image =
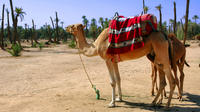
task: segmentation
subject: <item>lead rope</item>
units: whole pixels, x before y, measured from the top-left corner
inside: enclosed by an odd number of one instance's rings
[[[90,83],[96,94],[96,99],[98,99],[99,101],[100,97],[100,92],[96,87],[96,85],[93,85],[92,81],[91,80],[87,71],[86,70],[85,66],[83,62],[83,60],[80,53],[80,51],[79,49],[79,53],[78,53],[82,64],[83,68],[88,79]]]

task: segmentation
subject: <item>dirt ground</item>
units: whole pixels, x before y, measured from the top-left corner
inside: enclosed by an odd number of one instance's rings
[[[163,107],[167,101],[165,98],[163,106],[157,107],[151,107],[150,105],[154,97],[152,97],[150,93],[151,87],[151,78],[150,76],[151,72],[150,63],[145,57],[135,60],[121,62],[119,65],[122,83],[123,102],[117,102],[115,108],[108,108],[108,105],[111,100],[111,87],[109,81],[108,71],[104,62],[100,57],[88,57],[82,56],[87,70],[88,71],[92,81],[100,91],[101,99],[96,101],[94,89],[92,89],[81,64],[80,59],[77,53],[77,49],[68,48],[67,45],[57,45],[50,48],[45,48],[41,51],[37,48],[26,48],[27,51],[23,52],[21,57],[13,57],[5,51],[0,50],[0,112],[114,112],[112,111],[121,112],[153,112],[151,111],[161,112],[165,111]],[[187,50],[187,55],[186,59],[190,66],[189,68],[185,66],[184,72],[185,72],[184,94],[183,98],[185,100],[181,102],[176,99],[177,95],[177,87],[172,100],[170,111],[175,112],[200,112],[200,66],[199,68],[200,60],[200,53],[199,40],[191,43],[191,46]],[[167,91],[169,90],[167,84]]]

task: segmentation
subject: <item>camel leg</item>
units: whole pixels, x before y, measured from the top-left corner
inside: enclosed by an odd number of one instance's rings
[[[159,83],[160,81],[158,92],[152,103],[153,104],[155,105],[160,95],[161,95],[161,100],[163,95],[162,96],[162,92],[163,90],[166,85],[165,76],[164,71],[163,73],[162,69],[159,68],[158,70],[159,72],[159,81],[160,79]],[[161,101],[160,99],[159,102]],[[158,66],[159,66],[159,65],[158,64]]]
[[[164,67],[164,71],[167,77],[169,83],[170,89],[170,93],[168,99],[168,101],[166,107],[167,109],[170,105],[171,101],[174,91],[175,87],[175,80],[171,72],[170,66],[169,66],[165,68]]]
[[[179,69],[180,75],[180,86],[181,94],[183,94],[183,84],[185,75],[183,71],[184,66],[185,65],[180,63],[178,64],[177,64]],[[182,100],[181,98],[180,100]]]
[[[109,72],[110,78],[110,82],[112,89],[112,99],[109,105],[109,107],[114,107],[115,105],[115,91],[116,83],[114,73],[114,69],[113,65],[111,61],[106,61],[106,64]]]
[[[154,96],[154,92],[155,82],[154,83],[155,72],[154,65],[155,64],[151,63],[152,72],[151,76],[152,82],[152,86],[151,95]]]
[[[162,41],[161,43],[157,42],[154,39],[152,43],[153,49],[155,53],[155,61],[156,65],[160,72],[161,69],[164,73],[162,73],[158,76],[160,76],[160,85],[159,90],[157,94],[152,103],[155,104],[157,102],[158,98],[160,95],[166,84],[164,77],[167,76],[168,81],[169,83],[170,89],[170,93],[168,99],[168,101],[166,107],[167,109],[170,105],[171,101],[174,91],[175,87],[175,80],[171,72],[170,62],[169,57],[169,43],[165,41],[165,42],[161,40],[158,41]],[[164,74],[166,75],[163,75]]]
[[[178,90],[178,98],[181,99],[182,98],[181,91],[178,78],[177,75],[177,66],[178,65],[174,64],[173,69],[172,67],[174,74],[175,82],[177,86]]]
[[[158,102],[158,104],[162,104],[163,98],[163,94],[165,94],[165,87],[167,85],[166,82],[165,75],[163,71],[161,70],[159,70],[159,73],[160,85],[162,85],[160,84],[164,85],[164,87],[161,93],[161,97]],[[161,87],[161,88],[162,88],[163,87]]]
[[[118,98],[117,96],[116,101],[122,101],[122,97],[121,86],[121,82],[120,75],[118,67],[118,63],[113,62],[113,64],[115,75],[115,79],[117,84],[118,90]]]
[[[151,62],[152,72],[152,76],[151,74],[152,82],[152,86],[151,95],[154,96],[154,88],[156,87],[157,92],[158,92],[157,79],[157,70],[156,66],[152,63]]]
[[[167,97],[165,87],[163,90],[164,97],[166,98]]]

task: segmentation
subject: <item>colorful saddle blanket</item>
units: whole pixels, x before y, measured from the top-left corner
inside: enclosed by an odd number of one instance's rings
[[[156,31],[157,29],[157,24],[156,17],[150,14],[145,14],[145,15],[134,17],[124,18],[126,17],[121,16],[117,16],[112,20],[111,21],[109,25],[109,40],[110,44],[108,49],[107,52],[109,54],[119,54],[131,51],[135,49],[140,48],[144,46],[143,38],[144,36],[148,36],[152,31]]]

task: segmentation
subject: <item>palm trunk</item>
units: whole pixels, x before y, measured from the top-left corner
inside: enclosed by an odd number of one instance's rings
[[[1,43],[0,41],[0,46],[4,51],[4,14],[5,4],[3,4],[2,15],[2,22],[1,26],[2,24],[1,29],[1,33],[0,37]]]
[[[186,9],[186,14],[185,21],[185,25],[184,38],[183,44],[185,44],[185,43],[187,36],[188,22],[189,8],[189,0],[187,0]]]
[[[53,34],[55,30],[54,23],[52,17],[50,17],[52,24],[53,29],[52,30],[52,34]],[[54,34],[54,42],[56,42],[56,36]]]
[[[59,18],[58,20],[57,11],[56,14],[56,32],[55,41],[54,39],[55,43],[58,43],[59,39],[59,33],[58,24]]]
[[[175,36],[176,34],[176,26],[177,28],[176,23],[176,2],[174,0],[174,24],[173,29]]]
[[[17,28],[15,19],[13,7],[12,0],[10,0],[11,14],[12,15],[13,27],[14,29],[13,30],[12,41],[13,39],[13,44],[16,44],[16,40],[17,32]]]
[[[33,40],[37,43],[40,43],[37,41],[35,28],[34,20],[32,18],[32,26],[33,24],[32,29],[32,42]]]
[[[7,25],[8,23],[7,27],[8,33],[8,38],[11,44],[13,43],[13,41],[11,37],[10,25],[9,16],[9,11],[7,9]]]
[[[15,25],[15,29],[16,29],[14,33],[15,33],[16,39],[17,42],[18,40],[18,44],[20,45],[21,48],[21,41],[17,31],[17,28],[18,24],[17,26],[18,22],[18,16],[20,15],[16,15],[15,22],[14,27]]]
[[[145,8],[145,1],[143,0],[143,11],[145,15],[146,13],[146,12],[144,8]]]
[[[159,22],[160,26],[160,31],[164,31],[162,29],[162,14],[161,9],[159,9],[160,19],[160,24]]]

